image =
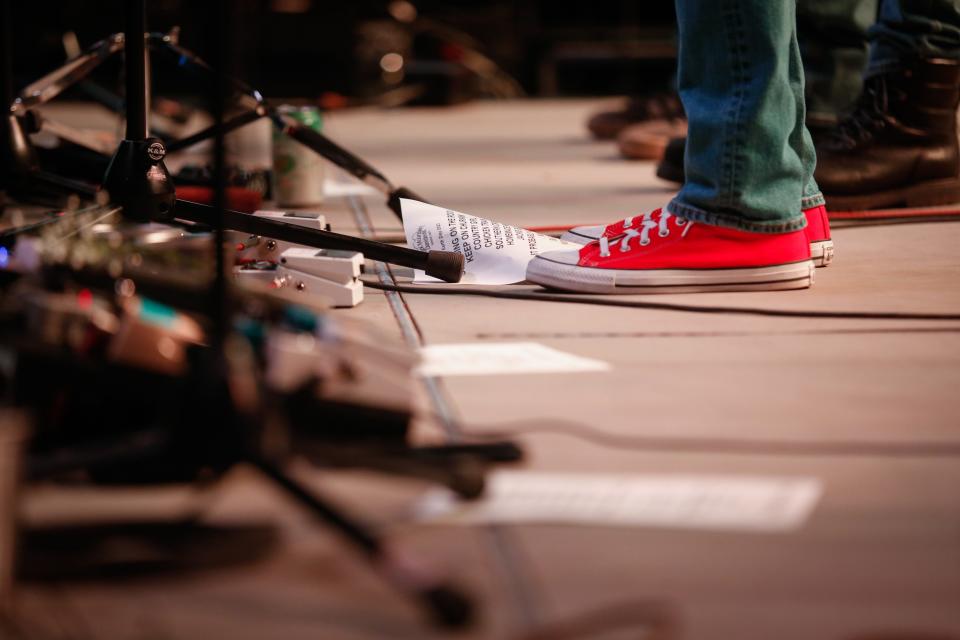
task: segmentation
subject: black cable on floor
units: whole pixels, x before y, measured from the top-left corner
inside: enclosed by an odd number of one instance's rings
[[[437,295],[464,295],[505,299],[564,303],[707,314],[745,315],[775,317],[840,319],[960,321],[960,314],[948,313],[842,311],[784,310],[753,307],[742,307],[664,303],[603,297],[598,295],[503,291],[487,289],[448,288],[444,286],[387,284],[362,278],[363,285],[376,289],[403,293]]]

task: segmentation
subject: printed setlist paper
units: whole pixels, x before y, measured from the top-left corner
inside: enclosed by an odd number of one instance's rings
[[[579,249],[578,245],[516,227],[413,200],[401,199],[404,230],[409,247],[422,251],[437,250],[458,252],[465,256],[465,273],[459,284],[498,285],[524,282],[527,263],[537,254],[547,251],[566,248]],[[425,275],[423,271],[416,270],[414,283],[436,283],[441,281]]]

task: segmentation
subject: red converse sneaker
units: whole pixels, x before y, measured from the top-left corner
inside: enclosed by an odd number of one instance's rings
[[[806,236],[803,231],[775,234],[752,233],[692,222],[658,209],[645,215],[616,237],[603,236],[578,250],[550,251],[537,256],[527,265],[526,280],[545,286],[572,291],[596,293],[664,293],[753,290],[777,290],[807,288],[812,284],[814,269]]]
[[[803,211],[807,219],[807,226],[804,230],[810,245],[811,258],[817,267],[825,267],[832,261],[833,253],[833,243],[831,237],[827,212],[824,206],[817,206]],[[640,216],[630,217],[609,225],[583,226],[570,229],[561,236],[562,240],[583,245],[596,240],[603,236],[611,238],[623,233],[624,229],[634,227]]]

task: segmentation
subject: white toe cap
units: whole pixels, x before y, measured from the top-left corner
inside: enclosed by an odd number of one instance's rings
[[[578,265],[580,258],[580,250],[576,249],[561,249],[542,253],[535,257],[534,260],[541,260],[568,265]]]
[[[593,226],[585,226],[575,227],[564,233],[561,237],[562,240],[583,245],[596,240],[602,236],[606,228],[604,225],[595,225]]]

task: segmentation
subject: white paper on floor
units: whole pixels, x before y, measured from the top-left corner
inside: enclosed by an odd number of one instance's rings
[[[652,527],[769,532],[783,532],[799,528],[808,518],[822,494],[822,484],[813,477],[600,474],[498,471],[489,475],[485,498],[474,502],[461,502],[447,489],[430,490],[417,504],[414,512],[417,519],[448,524],[541,523]]]
[[[540,252],[568,248],[579,250],[578,245],[516,227],[413,200],[401,199],[404,230],[408,246],[421,251],[438,250],[459,252],[465,256],[465,273],[459,284],[498,285],[518,283],[524,281],[528,262]],[[441,282],[416,270],[414,283]]]
[[[528,342],[492,343],[480,342],[431,345],[423,347],[420,351],[422,360],[417,370],[420,375],[431,376],[549,373],[587,371],[603,371],[611,369],[608,363],[560,351],[538,343]]]

